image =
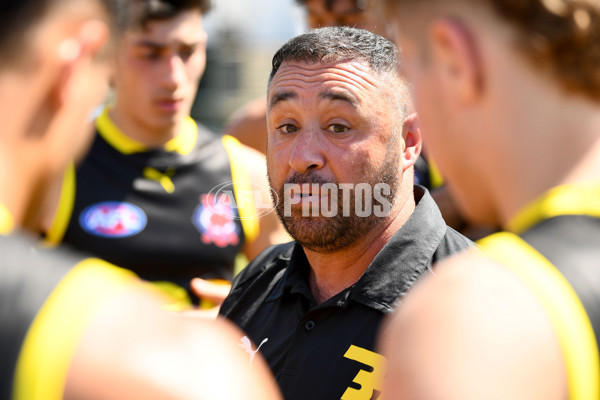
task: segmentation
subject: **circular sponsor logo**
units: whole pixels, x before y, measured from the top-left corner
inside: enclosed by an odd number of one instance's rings
[[[268,199],[273,199],[276,205],[279,200],[277,193],[272,188],[259,185],[249,181],[235,181],[236,190],[234,190],[234,182],[230,181],[218,185],[210,190],[209,195],[218,200],[214,205],[209,205],[214,213],[227,217],[239,220],[257,218],[270,213],[274,211],[273,205]],[[223,201],[227,202],[228,207],[221,207],[219,203]],[[232,214],[230,209],[238,211]]]
[[[79,222],[83,230],[93,235],[108,238],[120,238],[132,236],[141,232],[145,227],[147,223],[147,217],[143,210],[137,206],[127,202],[108,201],[92,205],[86,208],[80,215]]]

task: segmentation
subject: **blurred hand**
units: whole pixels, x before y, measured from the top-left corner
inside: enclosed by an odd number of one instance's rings
[[[180,314],[187,316],[192,316],[213,319],[217,317],[221,305],[227,296],[231,288],[231,283],[225,280],[207,280],[199,278],[195,278],[189,283],[193,292],[200,300],[200,304],[198,309],[185,311]]]

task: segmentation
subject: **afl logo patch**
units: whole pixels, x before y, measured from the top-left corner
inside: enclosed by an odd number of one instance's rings
[[[213,194],[205,194],[200,197],[200,202],[194,211],[192,218],[192,222],[201,234],[202,242],[206,244],[214,244],[220,248],[230,245],[236,246],[240,241],[240,231],[239,227],[233,220],[238,214],[232,207],[229,199],[226,195],[216,196]]]
[[[120,238],[132,236],[141,232],[145,227],[147,223],[147,218],[142,209],[130,203],[124,202],[103,202],[87,207],[80,215],[79,222],[83,230],[92,235],[108,238]]]

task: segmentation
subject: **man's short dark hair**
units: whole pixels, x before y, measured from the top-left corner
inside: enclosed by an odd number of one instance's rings
[[[327,27],[312,30],[291,39],[278,50],[272,61],[272,69],[269,80],[273,78],[283,62],[300,62],[310,64],[340,62],[352,60],[366,62],[375,73],[381,74],[397,71],[399,62],[397,49],[393,43],[381,36],[366,30],[346,27]]]
[[[170,19],[185,11],[194,10],[198,10],[203,14],[209,11],[211,7],[211,0],[128,0],[130,4],[128,5],[129,9],[129,16],[128,29],[136,29],[140,28],[145,29],[148,23],[152,21]]]
[[[27,35],[33,27],[39,23],[49,12],[57,7],[67,3],[86,2],[96,3],[104,7],[107,12],[108,22],[112,24],[112,28],[119,28],[119,23],[125,19],[123,3],[129,0],[2,0],[0,3],[0,54],[2,54],[0,61],[0,65],[5,65],[13,61],[23,53],[23,49],[27,48]]]

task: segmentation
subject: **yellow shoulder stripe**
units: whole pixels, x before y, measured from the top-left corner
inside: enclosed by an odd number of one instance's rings
[[[512,232],[521,233],[537,223],[543,220],[561,215],[587,215],[596,217],[600,217],[600,183],[588,184],[576,184],[559,186],[552,189],[539,198],[533,201],[515,216],[511,220],[507,225],[507,229]]]
[[[0,235],[6,235],[10,233],[14,228],[14,220],[10,212],[7,207],[0,203]]]
[[[63,392],[69,366],[80,339],[95,313],[95,308],[108,298],[124,290],[134,281],[135,275],[131,272],[114,266],[102,260],[89,258],[79,263],[60,281],[41,308],[29,329],[21,349],[15,376],[13,396],[13,400],[59,400],[63,398]]]
[[[242,161],[246,159],[242,153],[242,145],[238,140],[228,135],[222,136],[222,142],[228,154],[230,161],[234,191],[239,214],[244,232],[245,240],[249,242],[253,241],[259,235],[259,223],[250,180],[246,165]]]
[[[484,253],[501,262],[519,276],[538,298],[550,319],[560,343],[565,362],[568,381],[569,400],[596,400],[600,398],[600,370],[599,351],[594,332],[588,316],[576,293],[564,276],[543,256],[518,236],[504,231],[490,236],[479,241]]]
[[[50,228],[46,234],[45,244],[53,245],[57,245],[62,242],[70,220],[72,215],[75,201],[76,179],[76,171],[74,163],[72,161],[65,171],[63,179],[58,207]]]

